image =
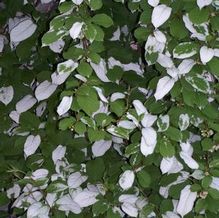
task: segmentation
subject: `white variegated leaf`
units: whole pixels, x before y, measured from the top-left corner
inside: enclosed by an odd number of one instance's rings
[[[35,31],[37,27],[37,25],[33,23],[33,21],[28,17],[27,17],[20,20],[19,21],[11,30],[10,33],[10,40],[13,42],[20,42],[30,37]]]
[[[56,72],[55,72],[51,75],[52,83],[58,85],[59,85],[63,84],[70,75],[72,73],[67,73],[59,74]]]
[[[190,122],[190,119],[188,114],[182,114],[179,116],[179,120],[178,124],[181,131],[182,131],[186,130],[189,126]]]
[[[195,201],[197,197],[197,192],[191,192],[190,188],[192,187],[189,185],[185,186],[182,190],[180,194],[180,198],[177,206],[177,210],[176,208],[178,214],[179,214],[183,217],[191,211],[192,211],[194,204]]]
[[[75,214],[78,214],[82,212],[80,211],[82,211],[80,206],[75,202],[69,194],[67,195],[65,195],[60,198],[56,201],[56,203],[58,206],[59,210],[68,212],[70,211]]]
[[[40,202],[36,202],[32,204],[31,204],[27,211],[27,217],[30,218],[38,217],[47,218],[49,217],[49,210],[50,210],[48,206],[44,205]]]
[[[72,96],[68,97],[70,96],[64,96],[62,99],[62,100],[57,108],[57,112],[59,115],[60,116],[61,116],[66,113],[67,113],[69,109],[70,109],[72,104],[73,98]]]
[[[214,50],[211,48],[206,47],[208,46],[202,46],[200,50],[200,58],[202,62],[204,65],[211,60],[214,56]]]
[[[108,101],[106,97],[104,96],[103,91],[101,88],[94,86],[93,86],[96,91],[97,91],[98,95],[101,100],[102,101],[106,103],[108,103]]]
[[[124,99],[125,98],[125,94],[118,92],[116,92],[112,94],[110,98],[110,101],[113,102],[119,99]]]
[[[84,24],[83,22],[75,22],[72,26],[70,30],[69,31],[71,38],[74,39],[78,38],[80,36],[82,29],[82,28]]]
[[[117,126],[120,127],[127,129],[130,129],[131,130],[136,128],[136,126],[133,122],[126,120],[122,120],[120,121],[119,121]]]
[[[68,178],[67,183],[69,188],[77,188],[83,183],[87,180],[87,176],[82,176],[80,172],[74,172],[76,173],[72,173]]]
[[[183,166],[174,156],[169,158],[167,157],[168,158],[163,158],[161,162],[160,168],[162,173],[164,174],[167,173],[169,174],[176,173],[180,172],[183,168]]]
[[[170,68],[174,67],[174,64],[172,60],[169,56],[163,54],[159,54],[158,56],[157,63],[159,63],[162,67],[166,68]]]
[[[169,127],[170,120],[169,115],[164,115],[162,116],[163,115],[159,116],[159,119],[157,120],[158,132],[162,132],[166,131]]]
[[[41,138],[40,135],[35,135],[37,136],[31,135],[29,135],[26,140],[24,146],[24,151],[25,157],[27,157],[35,153],[39,146],[41,142]]]
[[[107,141],[103,140],[99,140],[101,141],[96,141],[92,146],[92,152],[95,157],[103,156],[106,152],[107,151],[109,150],[112,144],[112,141],[110,140]]]
[[[58,74],[62,74],[69,73],[73,72],[78,66],[78,63],[73,61],[74,60],[67,60],[67,61],[60,63],[57,65],[57,70]]]
[[[24,96],[21,100],[16,103],[16,110],[18,113],[22,113],[28,110],[33,107],[33,105],[38,101],[31,95],[28,95]]]
[[[72,0],[74,4],[79,5],[84,1],[82,0]]]
[[[138,208],[133,204],[126,202],[124,203],[123,203],[121,207],[124,212],[131,217],[137,217],[138,215]]]
[[[6,105],[7,105],[12,101],[14,94],[14,90],[12,86],[7,86],[9,87],[1,87],[0,90],[0,102],[1,102]]]
[[[81,207],[87,207],[96,203],[97,201],[96,196],[97,198],[98,193],[96,192],[85,190],[84,190],[80,192],[74,197],[74,201]]]
[[[17,123],[19,123],[20,114],[16,111],[11,111],[9,115],[10,118]]]
[[[212,181],[210,185],[210,187],[217,190],[218,192],[219,190],[219,177],[212,177]]]
[[[158,82],[155,94],[154,95],[155,99],[158,100],[162,99],[165,95],[169,93],[169,92],[172,88],[174,86],[175,80],[169,77],[170,76],[166,76],[162,78],[161,78]]]
[[[144,116],[141,122],[141,123],[143,126],[144,127],[151,127],[157,119],[157,116],[149,114],[144,114]]]
[[[52,159],[55,165],[56,163],[56,162],[63,159],[65,155],[66,151],[66,147],[65,147],[61,145],[59,145],[52,153]]]
[[[190,72],[194,65],[195,65],[195,61],[192,59],[186,59],[182,61],[178,67],[179,70],[179,74],[184,75]]]
[[[198,169],[199,167],[198,163],[188,154],[185,152],[180,152],[180,156],[184,161],[189,168],[194,169]]]
[[[155,7],[159,4],[160,0],[148,0],[148,4],[152,6],[153,7]]]
[[[65,41],[61,39],[58,40],[50,44],[49,47],[53,52],[57,53],[61,53],[65,45]]]
[[[48,176],[49,172],[47,169],[37,169],[37,170],[33,172],[31,178],[34,180],[39,180],[44,179]]]
[[[152,19],[151,21],[155,28],[157,28],[163,24],[167,21],[171,14],[172,9],[169,7],[163,4],[161,4],[157,6],[153,9],[152,15]]]
[[[147,128],[143,128],[142,130],[142,134],[140,147],[141,153],[145,156],[147,156],[153,153],[157,142],[157,134],[155,130],[153,128],[149,127]]]
[[[197,4],[200,9],[202,9],[202,8],[211,4],[213,0],[197,0]]]
[[[50,82],[46,80],[44,82],[40,83],[37,87],[35,91],[35,95],[38,101],[44,100],[50,97],[55,91],[57,87],[57,85],[53,84]]]
[[[120,187],[124,190],[126,190],[132,187],[132,186],[134,182],[135,176],[134,172],[130,170],[126,170],[125,172],[120,175],[119,182]]]
[[[100,64],[93,63],[91,62],[90,64],[93,69],[95,72],[97,76],[101,81],[106,82],[110,82],[110,80],[108,78],[106,74],[107,74],[106,63],[102,58],[99,63]]]
[[[133,103],[133,105],[138,115],[145,114],[143,113],[148,113],[146,108],[145,107],[142,103],[142,102],[138,100],[134,100]]]

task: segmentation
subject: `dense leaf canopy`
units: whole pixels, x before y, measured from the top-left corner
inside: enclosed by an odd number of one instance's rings
[[[2,0],[0,4],[0,166],[0,217],[54,218],[71,217],[84,218],[97,217],[118,218],[122,217],[157,218],[217,218],[219,213],[219,84],[219,1],[214,0],[32,0]]]

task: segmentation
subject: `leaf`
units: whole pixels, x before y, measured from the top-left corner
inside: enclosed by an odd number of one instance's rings
[[[78,63],[73,61],[74,60],[67,60],[67,61],[60,63],[57,65],[57,70],[58,74],[62,75],[60,74],[70,73],[74,71],[78,66]]]
[[[124,190],[126,190],[132,187],[132,186],[134,182],[135,176],[134,172],[130,170],[127,170],[121,174],[119,179],[119,183],[120,187]]]
[[[140,147],[141,153],[145,156],[147,156],[153,153],[156,145],[157,143],[157,134],[155,130],[151,127],[147,127],[149,128],[143,128],[142,130],[142,134]]]
[[[142,170],[138,172],[137,175],[137,179],[140,185],[144,188],[146,188],[150,187],[151,183],[151,177],[149,173],[145,170]]]
[[[72,0],[74,4],[78,5],[83,4],[81,3],[85,0]]]
[[[27,157],[35,153],[39,146],[41,142],[41,138],[40,135],[35,135],[37,136],[31,135],[29,135],[26,140],[24,146],[24,151],[25,157]]]
[[[162,78],[158,81],[158,82],[155,94],[154,95],[155,99],[158,100],[162,99],[172,88],[173,87],[175,82],[174,79],[169,78],[171,77],[166,76]]]
[[[101,216],[99,215],[103,214],[108,210],[109,206],[106,202],[99,201],[95,203],[92,207],[92,211],[94,216]]]
[[[123,115],[126,109],[125,105],[125,101],[123,100],[119,100],[121,99],[117,100],[113,102],[110,103],[110,107],[111,111],[117,115],[119,117]]]
[[[59,161],[63,159],[65,155],[66,151],[66,147],[61,145],[57,146],[57,147],[52,153],[52,159],[55,165],[57,162],[58,161]]]
[[[105,171],[105,166],[104,162],[102,158],[96,158],[96,159],[88,161],[86,165],[87,170],[86,174],[87,173],[89,181],[93,182],[97,181],[101,181],[104,173]]]
[[[213,58],[212,59],[212,60],[207,63],[209,64],[207,64],[211,73],[217,75],[215,76],[219,76],[219,59],[215,57]]]
[[[100,141],[96,141],[92,146],[92,152],[95,157],[103,156],[106,152],[106,151],[110,149],[112,142],[113,141],[109,141],[101,140]]]
[[[182,136],[181,132],[177,129],[173,127],[170,127],[163,133],[172,140],[180,142],[182,140]]]
[[[159,0],[148,0],[148,4],[153,7],[155,7],[159,4]]]
[[[214,50],[211,48],[206,47],[208,46],[202,46],[200,50],[200,56],[201,60],[204,65],[211,60],[214,56]]]
[[[20,42],[28,38],[36,31],[37,25],[33,23],[33,22],[29,17],[25,17],[25,18],[19,20],[17,24],[11,29],[10,34],[10,40],[13,42]]]
[[[162,116],[163,115],[159,116],[158,121],[157,119],[158,132],[162,132],[166,131],[169,127],[169,124],[170,120],[169,115],[164,115]]]
[[[80,185],[86,181],[87,177],[88,176],[82,176],[80,172],[75,172],[71,174],[68,176],[68,178],[67,183],[69,188],[76,188],[80,187]]]
[[[192,209],[197,196],[197,192],[192,192],[191,193],[190,188],[192,186],[189,185],[185,186],[185,187],[182,191],[181,190],[179,202],[177,206],[177,213],[179,213],[182,217],[190,212]]]
[[[64,96],[61,101],[57,108],[57,112],[59,116],[61,116],[66,113],[67,113],[69,109],[70,109],[72,104],[73,98],[72,96],[68,97],[70,96]]]
[[[189,126],[190,122],[190,119],[188,114],[180,114],[179,119],[179,120],[178,124],[181,131],[182,131],[186,130]]]
[[[73,117],[67,117],[69,118],[65,118],[61,120],[60,119],[59,125],[59,129],[63,131],[68,129],[69,128],[74,124],[75,120]]]
[[[90,7],[93,9],[91,10],[97,10],[101,8],[103,4],[102,1],[103,0],[90,0],[89,5],[90,3]]]
[[[46,80],[46,81],[43,82],[38,85],[35,91],[35,95],[38,101],[44,100],[50,97],[55,91],[57,87],[57,85],[53,84],[50,82]]]
[[[94,22],[94,23],[104,27],[107,28],[113,25],[113,20],[108,15],[101,13],[102,14],[97,14],[93,17],[92,17],[91,21]]]
[[[161,4],[157,6],[153,9],[152,15],[152,19],[151,21],[155,28],[157,28],[163,24],[167,21],[171,14],[172,9],[163,4]]]
[[[92,70],[91,66],[87,63],[82,61],[77,68],[77,70],[82,76],[86,76],[87,77],[91,76],[93,70]]]
[[[211,4],[212,2],[212,0],[197,0],[197,4],[201,10],[204,6],[207,6]]]
[[[69,31],[71,38],[74,39],[78,38],[80,36],[82,29],[82,28],[84,24],[83,22],[75,22],[72,26],[70,30]]]
[[[7,105],[12,101],[14,94],[14,90],[12,86],[7,86],[9,87],[1,87],[0,90],[0,100],[3,104]]]
[[[79,105],[82,109],[83,110],[89,115],[90,115],[94,112],[98,110],[99,106],[99,101],[96,92],[92,87],[86,85],[82,85],[78,90],[76,94],[76,98]]]
[[[197,55],[197,49],[198,51],[197,45],[193,42],[182,42],[184,43],[180,43],[174,48],[173,52],[173,56],[174,58],[183,59],[191,57],[195,55],[196,53]]]
[[[164,157],[171,157],[175,155],[175,149],[173,145],[171,144],[170,140],[163,138],[163,140],[162,138],[160,142],[159,140],[159,148],[160,154]]]
[[[206,8],[200,10],[199,8],[195,8],[189,12],[189,19],[190,19],[192,23],[196,24],[200,24],[208,21],[208,18],[210,14],[209,15],[209,10]]]
[[[186,76],[185,78],[188,83],[194,88],[198,91],[204,93],[209,93],[210,91],[210,85],[208,81],[201,75],[199,74],[195,74],[197,75],[190,76]]]
[[[180,172],[183,168],[183,165],[177,160],[175,156],[171,157],[167,157],[163,158],[161,162],[160,167],[162,174],[168,173],[169,174],[176,173]]]

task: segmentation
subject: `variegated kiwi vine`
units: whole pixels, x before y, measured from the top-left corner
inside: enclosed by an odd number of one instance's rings
[[[0,184],[0,217],[43,218],[86,218],[94,217],[118,218],[122,217],[157,218],[219,218],[219,85],[219,0],[36,0],[2,0],[0,4]]]

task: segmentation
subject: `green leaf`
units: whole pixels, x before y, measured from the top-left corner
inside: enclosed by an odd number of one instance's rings
[[[102,180],[103,175],[105,171],[105,166],[104,162],[102,158],[96,158],[96,159],[88,161],[86,165],[87,172],[86,172],[88,176],[89,180],[89,181],[94,182]]]
[[[180,130],[177,129],[173,127],[169,127],[164,133],[166,136],[174,141],[176,141],[180,142],[182,139],[182,135],[180,131]]]
[[[71,127],[74,123],[76,121],[74,117],[67,117],[69,118],[65,118],[61,120],[60,119],[59,125],[59,129],[63,131]]]
[[[137,173],[137,178],[139,183],[143,188],[147,188],[150,187],[151,181],[151,177],[149,173],[145,170],[142,170]]]
[[[105,132],[101,130],[95,130],[91,128],[88,128],[88,132],[86,133],[88,133],[88,137],[91,142],[97,141],[101,140],[105,138]]]
[[[201,143],[203,151],[207,151],[211,149],[212,149],[212,148],[214,144],[211,139],[207,138],[206,138],[202,140]]]
[[[109,206],[108,206],[106,202],[103,202],[102,200],[100,201],[99,201],[92,206],[92,211],[94,216],[100,216],[100,215],[105,213],[108,209]]]
[[[126,107],[125,109],[125,101],[121,99],[120,100],[116,100],[116,101],[110,103],[110,110],[114,113],[119,117],[123,115],[125,111]]]
[[[215,57],[213,58],[212,59],[212,60],[207,63],[207,67],[208,66],[211,73],[217,75],[215,76],[219,76],[219,59]]]
[[[90,6],[92,9],[93,10],[97,10],[101,8],[103,4],[102,1],[103,0],[90,0],[89,2]]]
[[[82,110],[83,110],[89,115],[90,115],[94,112],[98,110],[99,106],[99,101],[96,92],[92,87],[86,85],[82,85],[78,90],[76,94],[77,100],[77,101]]]
[[[86,62],[82,61],[77,68],[77,70],[82,76],[89,77],[92,73],[93,70],[92,69],[90,65]]]
[[[84,133],[86,130],[86,125],[83,123],[79,121],[77,123],[76,121],[74,128],[75,130],[79,135]]]
[[[185,26],[183,21],[176,18],[176,19],[171,20],[170,23],[170,31],[171,35],[179,39],[182,39],[186,37],[187,35],[188,37],[188,31]]]
[[[166,138],[161,138],[163,139],[159,140],[158,145],[159,143],[159,150],[160,154],[164,157],[171,157],[175,155],[175,149],[173,145],[171,144],[170,140],[169,140]]]
[[[200,24],[208,21],[209,14],[209,10],[208,8],[204,8],[200,10],[199,8],[195,8],[189,12],[189,19],[190,19],[192,23],[196,24]]]
[[[205,176],[202,181],[202,187],[205,189],[207,189],[210,185],[212,181],[212,177],[210,176]]]
[[[104,27],[107,28],[113,25],[113,20],[108,15],[104,14],[97,14],[93,17],[92,17],[91,21],[94,22],[94,23]]]

